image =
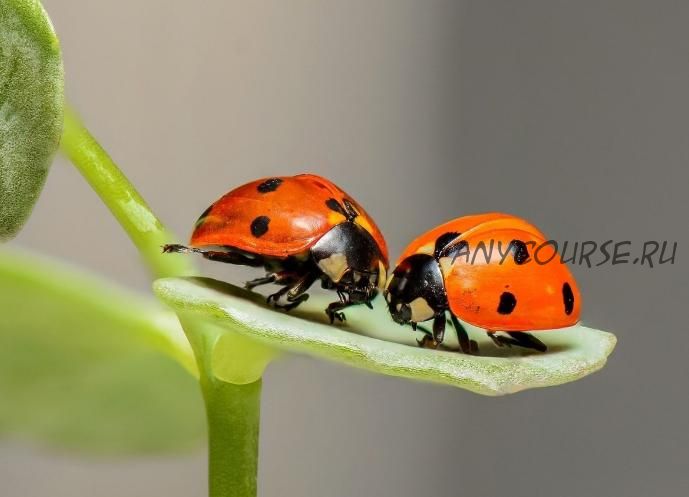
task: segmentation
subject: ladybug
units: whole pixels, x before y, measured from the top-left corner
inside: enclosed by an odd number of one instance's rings
[[[417,323],[433,320],[432,331],[421,329],[426,333],[419,346],[435,348],[443,342],[447,311],[457,332],[461,351],[465,353],[478,353],[477,343],[470,339],[458,318],[470,324],[485,329],[497,346],[514,345],[545,351],[547,346],[524,330],[534,331],[567,327],[579,322],[581,299],[577,285],[567,266],[560,261],[556,249],[539,229],[520,217],[499,213],[485,213],[457,218],[433,229],[415,239],[404,251],[387,284],[384,294],[391,316],[398,324],[410,324],[417,330]],[[508,336],[498,335],[499,330]]]
[[[353,198],[327,179],[311,174],[301,174],[296,176],[263,178],[246,184],[231,191],[212,204],[198,219],[188,247],[181,245],[165,245],[163,252],[196,252],[211,260],[234,264],[266,268],[266,276],[249,281],[244,285],[248,289],[271,283],[281,285],[281,289],[267,297],[267,302],[277,308],[289,311],[308,299],[307,290],[319,279],[323,288],[337,291],[339,300],[328,305],[326,312],[332,324],[336,318],[342,322],[345,318],[341,310],[350,305],[363,304],[371,307],[371,301],[384,286],[388,267],[388,254],[385,240],[373,220]]]

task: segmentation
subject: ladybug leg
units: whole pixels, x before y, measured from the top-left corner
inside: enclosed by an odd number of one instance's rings
[[[417,341],[418,345],[423,348],[437,349],[439,345],[443,342],[444,338],[446,323],[446,317],[444,313],[436,315],[433,321],[433,325],[432,332],[425,328],[412,323],[413,328],[421,331],[425,334],[422,339]]]
[[[444,312],[435,317],[433,323],[433,337],[434,341],[438,344],[442,343],[444,339],[446,323],[446,317]]]
[[[547,346],[542,342],[529,333],[521,332],[506,332],[510,337],[501,336],[489,331],[487,334],[498,347],[506,346],[511,347],[513,345],[536,350],[542,352],[547,351]]]
[[[290,289],[287,293],[288,304],[282,307],[284,310],[288,311],[296,307],[309,298],[309,294],[305,293],[311,286],[315,282],[317,278],[313,273],[308,273],[292,287]]]
[[[254,279],[246,282],[244,286],[246,289],[251,290],[256,287],[262,285],[273,283],[277,281],[279,275],[272,273],[264,277]]]
[[[288,286],[284,286],[274,293],[269,295],[266,299],[266,303],[273,306],[277,308],[281,307],[278,302],[282,296],[286,294],[286,293],[292,288]]]
[[[169,245],[164,245],[162,249],[163,253],[199,253],[205,258],[212,261],[217,261],[232,264],[256,267],[263,265],[263,261],[259,258],[252,258],[237,252],[227,251],[219,251],[209,250],[176,244],[167,244]]]
[[[343,300],[343,296],[341,296],[341,300],[337,302],[330,303],[326,309],[326,314],[328,315],[331,325],[336,319],[341,322],[347,321],[343,312],[339,310],[343,309],[349,305],[349,303]]]
[[[478,345],[476,341],[470,339],[466,330],[456,317],[451,312],[450,314],[452,323],[457,333],[460,349],[463,353],[470,354],[478,354]]]
[[[346,321],[346,317],[344,313],[339,311],[347,307],[352,304],[351,303],[346,293],[336,288],[336,292],[339,298],[339,301],[330,303],[325,311],[329,318],[331,325],[336,319],[341,322]]]
[[[531,334],[523,332],[508,332],[509,335],[517,341],[517,345],[522,347],[534,349],[538,351],[543,352],[547,351],[547,346],[543,342],[536,338]]]
[[[496,335],[496,332],[492,331],[487,331],[487,336],[493,341],[495,345],[499,347],[505,346],[512,347],[512,340],[506,337],[502,336]]]
[[[276,308],[286,311],[290,311],[309,298],[309,295],[305,293],[309,288],[317,279],[313,274],[308,273],[294,283],[290,285],[285,286],[275,293],[267,297],[267,303]],[[278,302],[283,295],[287,295],[288,304],[279,304]]]
[[[182,253],[193,252],[193,249],[183,245],[177,244],[167,244],[162,246],[162,253]]]
[[[309,299],[309,294],[303,293],[292,299],[288,297],[288,304],[282,305],[278,307],[284,310],[289,311],[295,308],[303,302]]]

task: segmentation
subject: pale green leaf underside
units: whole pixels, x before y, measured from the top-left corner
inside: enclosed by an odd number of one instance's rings
[[[0,4],[0,242],[16,235],[28,217],[41,191],[53,156],[57,149],[63,122],[63,71],[59,44],[49,19],[38,0],[2,0]]]
[[[2,249],[0,255],[0,435],[32,440],[53,446],[103,453],[134,453],[171,451],[201,446],[205,434],[202,403],[197,380],[167,356],[172,356],[194,374],[195,368],[192,353],[174,314],[148,297],[127,292],[77,270],[44,258]]]
[[[380,298],[375,301],[374,311],[362,306],[346,309],[347,325],[327,325],[323,309],[333,295],[317,295],[289,314],[270,309],[264,303],[264,298],[229,284],[206,278],[169,278],[156,281],[154,287],[158,296],[179,312],[195,314],[223,323],[225,327],[282,349],[309,354],[385,374],[453,385],[486,395],[501,395],[531,388],[556,385],[576,380],[602,368],[617,342],[613,334],[581,326],[539,333],[538,337],[548,345],[549,351],[543,354],[519,348],[497,348],[482,330],[466,325],[470,335],[479,342],[481,356],[470,356],[451,351],[428,350],[415,347],[415,339],[422,335],[391,321]],[[453,329],[448,328],[448,347],[456,348],[457,344]]]

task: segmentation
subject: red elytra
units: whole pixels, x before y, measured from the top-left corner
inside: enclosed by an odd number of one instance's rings
[[[171,245],[164,247],[166,252],[199,252],[209,259],[235,264],[266,267],[267,276],[247,282],[247,288],[270,283],[281,285],[283,289],[267,297],[270,304],[286,310],[292,309],[308,298],[307,289],[319,279],[324,288],[336,290],[340,300],[331,304],[326,311],[331,320],[344,318],[340,310],[350,305],[362,303],[369,305],[378,290],[385,283],[388,264],[387,246],[379,228],[357,201],[329,180],[313,174],[302,174],[295,176],[268,177],[253,181],[234,189],[212,204],[198,219],[190,241],[190,247]]]
[[[230,246],[247,252],[276,257],[286,257],[304,252],[333,227],[347,220],[345,214],[328,207],[327,201],[334,198],[342,204],[346,198],[360,214],[353,220],[372,236],[378,245],[387,265],[388,261],[388,250],[383,235],[373,220],[353,198],[329,180],[313,174],[265,178],[250,182],[227,193],[214,203],[198,220],[190,241],[192,247]],[[252,233],[251,224],[261,216],[268,217],[269,223],[267,231],[258,237]]]
[[[562,263],[555,247],[537,227],[522,218],[504,213],[488,213],[461,217],[443,224],[423,234],[410,243],[401,256],[386,289],[386,296],[392,317],[399,323],[415,323],[434,319],[434,338],[444,333],[444,313],[449,311],[453,320],[459,319],[486,330],[497,340],[494,332],[502,331],[510,333],[510,339],[502,338],[502,343],[514,343],[539,349],[546,349],[542,343],[522,332],[547,330],[572,326],[580,320],[581,296],[576,282],[567,266]],[[441,340],[424,339],[426,345],[436,346]],[[436,317],[443,322],[435,325]]]

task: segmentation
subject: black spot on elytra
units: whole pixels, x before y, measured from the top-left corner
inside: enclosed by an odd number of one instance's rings
[[[457,232],[446,232],[438,237],[435,243],[434,254],[436,259],[440,258],[443,250],[447,245],[461,235]]]
[[[339,213],[346,217],[347,217],[347,213],[342,205],[334,198],[329,198],[325,203],[327,207],[331,210]]]
[[[573,292],[569,283],[565,282],[563,285],[562,290],[564,305],[565,314],[569,316],[572,312],[574,307],[574,296]]]
[[[500,314],[507,315],[511,314],[517,303],[517,301],[513,293],[507,292],[503,292],[500,297],[499,306],[498,304],[497,312]]]
[[[510,243],[511,249],[513,253],[513,257],[515,264],[520,265],[525,263],[529,258],[529,253],[526,245],[523,241],[514,239]]]
[[[271,178],[264,181],[257,186],[258,192],[264,194],[275,191],[278,187],[282,184],[283,180],[279,178]]]
[[[252,235],[258,238],[265,234],[268,230],[268,226],[270,222],[270,218],[266,216],[259,216],[253,220],[250,227]]]

